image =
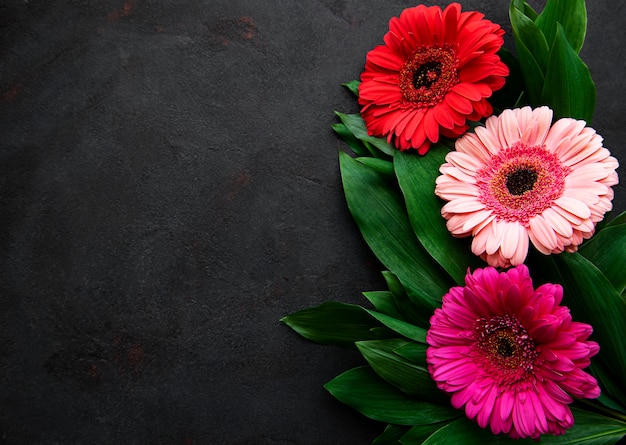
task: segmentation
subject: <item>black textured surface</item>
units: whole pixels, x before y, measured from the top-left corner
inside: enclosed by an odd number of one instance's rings
[[[382,42],[389,18],[414,2],[366,0],[227,0],[1,0],[0,5],[0,212],[0,442],[8,444],[361,444],[370,442],[382,429],[332,399],[321,387],[327,380],[361,362],[356,353],[306,342],[277,321],[290,312],[330,299],[364,303],[358,292],[383,287],[378,265],[359,236],[344,204],[336,154],[343,144],[330,132],[334,109],[355,113],[356,102],[339,84],[359,77],[367,51]],[[598,85],[598,103],[594,125],[616,157],[625,160],[626,9],[621,1],[588,1],[589,35],[582,53]],[[463,9],[480,9],[492,20],[507,26],[507,0],[467,1]],[[615,209],[625,210],[626,188],[616,187]]]

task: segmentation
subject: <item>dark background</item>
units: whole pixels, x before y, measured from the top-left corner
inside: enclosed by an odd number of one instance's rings
[[[309,343],[278,322],[283,315],[330,299],[366,304],[359,291],[382,289],[381,268],[360,237],[344,203],[336,153],[344,146],[330,130],[334,110],[357,112],[355,100],[340,84],[359,77],[367,52],[382,41],[389,18],[415,3],[406,1],[347,0],[0,0],[0,224],[0,444],[135,444],[142,445],[241,444],[368,444],[383,428],[334,400],[321,386],[340,372],[362,363],[355,352]],[[582,54],[598,86],[598,103],[594,125],[616,157],[625,159],[626,8],[623,1],[588,1],[589,30]],[[508,0],[465,1],[464,9],[478,9],[508,30]],[[626,187],[618,185],[614,205],[621,212],[626,206]],[[513,48],[509,32],[506,47]]]

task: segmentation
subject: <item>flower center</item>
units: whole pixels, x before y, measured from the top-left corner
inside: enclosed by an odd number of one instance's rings
[[[515,351],[515,345],[512,341],[512,339],[506,336],[498,336],[495,341],[495,349],[498,354],[503,357],[512,357]]]
[[[553,204],[563,193],[566,177],[570,171],[569,167],[562,165],[557,156],[549,151],[543,146],[528,146],[518,142],[516,145],[502,149],[497,155],[493,156],[485,166],[477,172],[477,185],[480,191],[479,198],[486,208],[492,211],[498,218],[508,221],[517,221],[527,226],[531,217],[542,212]]]
[[[476,341],[473,353],[475,361],[480,364],[485,371],[504,384],[511,384],[523,380],[528,371],[532,371],[538,354],[533,340],[517,318],[509,315],[494,316],[489,319],[478,319],[475,324],[475,337]]]
[[[413,75],[413,85],[416,90],[422,87],[430,88],[433,83],[438,79],[441,74],[441,63],[437,61],[424,63],[416,70]]]
[[[526,192],[532,190],[534,187],[538,177],[537,172],[530,168],[521,168],[511,172],[506,175],[506,187],[510,194],[517,196],[522,195]]]
[[[430,107],[440,102],[448,90],[458,82],[457,67],[459,62],[456,56],[456,52],[452,45],[436,46],[421,46],[408,60],[400,72],[400,87],[405,104],[420,107]]]

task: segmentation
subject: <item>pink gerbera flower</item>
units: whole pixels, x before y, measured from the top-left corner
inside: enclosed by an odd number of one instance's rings
[[[368,52],[359,90],[359,104],[370,135],[386,138],[401,150],[415,149],[421,154],[426,153],[431,144],[438,141],[440,135],[456,138],[467,130],[466,120],[478,120],[492,114],[492,107],[486,99],[503,86],[509,70],[496,54],[503,44],[503,31],[499,25],[483,19],[484,15],[477,12],[462,12],[459,3],[452,3],[442,11],[440,7],[421,5],[403,10],[399,18],[393,17],[389,23],[389,31],[384,38],[385,43]]]
[[[551,126],[553,113],[547,106],[533,109],[526,107],[521,109],[505,110],[500,116],[487,119],[485,127],[477,127],[474,133],[467,133],[456,141],[456,151],[450,152],[440,170],[442,175],[437,178],[435,194],[449,202],[442,207],[442,214],[447,220],[448,230],[456,237],[474,236],[471,250],[493,266],[506,267],[523,263],[526,258],[530,241],[543,254],[576,251],[581,242],[593,235],[596,225],[612,207],[613,191],[611,187],[619,182],[616,170],[618,163],[602,145],[602,138],[582,121],[566,118],[561,119]]]
[[[484,428],[489,427],[494,434],[505,433],[514,438],[532,437],[536,439],[542,434],[562,434],[575,422],[568,406],[573,396],[579,398],[597,398],[601,393],[595,378],[581,370],[590,364],[590,358],[599,351],[598,343],[586,340],[593,331],[590,325],[572,321],[568,308],[560,305],[562,297],[562,286],[554,284],[545,284],[534,290],[527,266],[521,265],[501,273],[494,268],[477,269],[473,274],[467,274],[465,287],[454,287],[443,298],[443,307],[435,310],[426,339],[429,345],[426,354],[429,372],[439,388],[452,395],[451,402],[455,408],[465,407],[465,414]]]

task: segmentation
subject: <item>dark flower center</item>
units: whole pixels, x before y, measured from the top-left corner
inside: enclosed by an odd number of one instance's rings
[[[500,356],[505,357],[510,357],[514,355],[516,348],[516,346],[512,339],[504,335],[502,336],[497,336],[494,340],[494,349]]]
[[[504,148],[490,159],[477,173],[477,185],[480,190],[479,198],[487,210],[491,210],[500,219],[508,221],[517,221],[527,226],[531,218],[553,205],[554,200],[558,199],[562,194],[565,186],[565,178],[570,172],[570,168],[562,164],[557,155],[547,150],[545,146],[528,146],[520,142],[510,147]]]
[[[441,74],[442,64],[438,61],[430,61],[432,62],[427,62],[417,68],[413,75],[413,84],[416,89],[423,87],[430,88],[433,83],[438,79]]]
[[[457,67],[459,62],[456,56],[456,49],[451,45],[438,46],[432,45],[418,48],[414,54],[406,61],[400,72],[399,85],[405,104],[416,107],[432,107],[441,101],[450,88],[458,83]]]
[[[538,355],[535,342],[529,335],[527,331],[516,317],[509,315],[500,315],[487,319],[480,319],[475,322],[475,342],[473,355],[476,363],[481,365],[484,371],[496,378],[503,384],[513,383],[524,379],[528,372],[533,370]]]
[[[523,195],[524,193],[533,189],[538,177],[537,172],[531,168],[521,168],[511,172],[506,175],[506,179],[505,186],[512,195],[517,196]]]

